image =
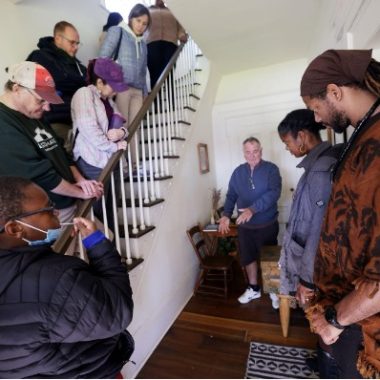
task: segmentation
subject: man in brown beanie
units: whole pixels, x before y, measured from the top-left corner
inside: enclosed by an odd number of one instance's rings
[[[333,187],[324,222],[315,263],[314,279],[318,291],[312,305],[307,311],[312,330],[320,335],[323,347],[329,354],[332,366],[336,365],[339,378],[380,377],[380,228],[380,130],[380,63],[371,58],[372,50],[328,50],[313,60],[306,69],[301,82],[301,95],[308,108],[314,111],[316,121],[321,122],[338,133],[343,133],[351,124],[354,130],[332,173]]]

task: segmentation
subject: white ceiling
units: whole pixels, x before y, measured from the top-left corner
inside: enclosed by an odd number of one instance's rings
[[[222,74],[226,74],[295,59],[307,57],[310,45],[319,17],[322,0],[166,0],[167,5],[190,33],[207,58],[214,63]]]

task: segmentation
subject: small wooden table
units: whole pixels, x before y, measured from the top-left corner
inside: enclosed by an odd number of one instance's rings
[[[279,294],[280,282],[280,269],[278,265],[282,246],[274,245],[272,246],[263,246],[261,252],[260,258],[264,293],[274,293],[279,297],[280,303],[280,320],[283,336],[287,338],[289,329],[290,311],[290,301],[291,297]]]
[[[233,224],[234,225],[230,225],[230,229],[228,233],[223,234],[218,231],[218,226],[220,225],[215,224],[213,225],[206,225],[203,229],[202,231],[204,235],[207,245],[210,250],[210,253],[214,254],[216,251],[218,242],[218,238],[233,237],[237,237],[237,225]]]

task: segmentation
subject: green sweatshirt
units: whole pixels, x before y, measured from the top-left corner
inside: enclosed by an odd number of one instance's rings
[[[73,163],[68,156],[62,146],[58,143],[58,139],[51,127],[40,120],[31,119],[19,112],[11,109],[2,103],[0,105],[0,175],[7,175],[18,176],[30,179],[44,189],[55,204],[57,209],[62,209],[70,206],[74,203],[75,199],[71,197],[55,194],[49,191],[57,187],[63,178],[71,183],[75,183],[70,167]]]

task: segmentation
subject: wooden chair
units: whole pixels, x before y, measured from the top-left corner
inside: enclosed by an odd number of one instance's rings
[[[232,279],[232,264],[234,260],[234,257],[227,255],[221,255],[216,252],[214,255],[211,255],[206,243],[199,224],[187,230],[187,234],[199,261],[200,267],[200,272],[194,290],[194,294],[199,293],[203,293],[218,296],[227,297],[228,291],[228,281]],[[218,283],[222,283],[222,286],[218,285]]]

